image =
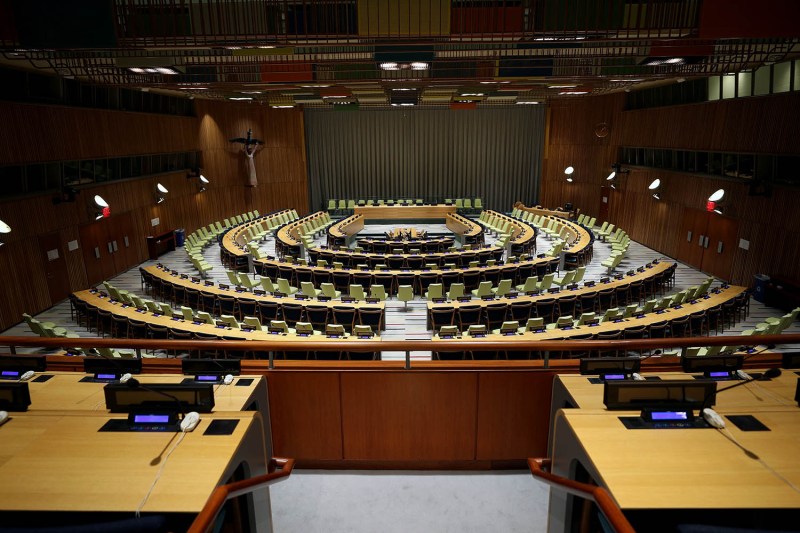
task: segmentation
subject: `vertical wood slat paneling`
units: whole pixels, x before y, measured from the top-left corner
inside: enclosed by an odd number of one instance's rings
[[[696,104],[627,111],[621,114],[621,145],[633,147],[655,147],[752,153],[783,154],[800,154],[800,93],[787,93],[761,97],[741,98]]]
[[[613,95],[553,103],[550,107],[550,124],[541,191],[542,204],[551,207],[570,201],[585,212],[595,215],[599,212],[601,186],[621,146],[631,146],[775,154],[800,154],[800,93],[775,95],[623,112],[624,96]],[[610,191],[609,220],[627,231],[632,238],[667,255],[681,259],[681,227],[684,216],[690,210],[704,210],[706,198],[718,188],[726,188],[725,214],[738,220],[738,238],[750,241],[750,250],[736,249],[730,276],[732,282],[749,285],[757,272],[800,280],[800,219],[796,216],[800,193],[796,188],[775,186],[770,198],[748,196],[748,184],[726,179],[647,169],[632,169],[630,174],[619,179],[617,191]],[[608,122],[612,133],[602,141],[592,139],[594,127],[599,121]],[[654,201],[646,187],[656,176],[662,180],[661,202]],[[564,181],[563,168],[571,164],[576,168],[576,183],[570,186]],[[591,168],[588,179],[584,179],[583,168]]]
[[[7,281],[0,285],[0,297],[4,302],[0,314],[0,329],[20,322],[22,312],[36,313],[52,305],[44,278],[44,268],[37,242],[38,236],[58,232],[66,258],[71,290],[78,290],[147,258],[146,236],[184,227],[188,232],[214,221],[254,209],[265,212],[291,206],[305,213],[308,203],[303,118],[302,112],[287,112],[216,102],[199,103],[200,118],[16,104],[0,102],[0,118],[5,126],[0,129],[0,164],[35,162],[49,160],[111,157],[158,152],[206,150],[204,171],[211,181],[206,191],[201,193],[196,179],[188,180],[184,171],[169,174],[81,188],[75,202],[53,205],[51,195],[15,199],[0,204],[0,218],[11,226],[12,232],[2,238],[6,245],[0,247],[0,276]],[[227,139],[243,135],[250,126],[257,138],[265,139],[266,145],[256,156],[259,187],[247,187],[244,157]],[[111,206],[112,217],[95,222],[91,200],[96,193],[102,195]],[[88,269],[84,261],[92,258],[94,246],[100,247],[102,256],[111,266]],[[155,185],[162,182],[170,191],[163,204],[155,205]],[[98,230],[84,232],[93,242],[80,241],[81,228],[98,223]],[[106,251],[109,240],[116,240],[120,250],[109,257]],[[80,240],[78,250],[68,251],[67,242]],[[130,248],[122,250],[124,236],[128,236]],[[157,227],[150,226],[153,218],[161,219]]]
[[[485,205],[507,210],[515,201],[535,202],[541,162],[544,109],[489,109],[469,111],[457,111],[433,109],[390,109],[386,110],[363,110],[353,113],[306,110],[309,175],[313,207],[317,208],[327,205],[327,199],[406,198],[438,199],[464,197],[481,197]]]
[[[4,124],[0,131],[0,166],[23,163],[95,158],[118,157],[127,155],[195,151],[198,147],[195,118],[155,114],[77,108],[61,106],[49,106],[0,102],[0,123]]]

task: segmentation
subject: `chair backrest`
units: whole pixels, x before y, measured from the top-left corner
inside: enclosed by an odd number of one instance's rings
[[[488,281],[484,281],[480,283],[480,284],[477,290],[477,296],[481,297],[491,295],[493,295],[492,288],[492,282]]]
[[[443,298],[443,287],[441,283],[431,283],[428,287],[427,297],[429,301],[435,298]]]
[[[399,285],[398,288],[398,300],[405,302],[413,300],[414,295],[413,292],[413,286],[409,285]]]
[[[542,328],[544,327],[544,317],[537,317],[535,318],[529,318],[526,323],[525,330],[529,331]]]
[[[465,291],[465,287],[463,283],[454,283],[450,285],[450,289],[448,292],[448,296],[451,300],[463,296]]]
[[[469,336],[481,335],[485,335],[487,329],[485,325],[482,324],[478,325],[470,325],[466,333]]]
[[[272,280],[268,277],[261,277],[260,282],[262,286],[267,292],[271,293],[276,292],[276,289],[273,284]]]
[[[301,282],[301,292],[305,295],[311,297],[315,297],[317,293],[315,288],[312,282],[306,282]]]
[[[349,295],[357,300],[364,300],[365,296],[364,291],[362,286],[357,284],[351,284],[349,288]]]
[[[548,289],[551,287],[555,274],[553,273],[547,273],[543,278],[539,286],[540,289]]]
[[[387,296],[385,291],[385,287],[382,285],[370,285],[370,296],[374,298],[379,298],[381,301],[386,300]]]
[[[512,287],[513,280],[508,279],[501,279],[499,283],[495,294],[499,297],[505,296],[509,292]]]
[[[193,321],[194,319],[194,314],[192,309],[188,307],[184,306],[180,307],[181,314],[186,321]]]
[[[292,292],[291,287],[289,284],[288,280],[284,278],[278,278],[277,281],[278,286],[278,290],[283,293],[288,295]]]
[[[263,329],[260,321],[258,317],[244,316],[243,319],[243,323],[257,331],[261,331]]]
[[[343,336],[345,333],[345,329],[343,325],[335,324],[327,324],[325,330],[325,335],[336,335]]]
[[[298,321],[295,325],[295,330],[297,334],[313,335],[313,327],[311,323],[307,322],[302,322]]]
[[[440,337],[445,336],[453,336],[453,337],[457,336],[459,332],[457,326],[453,325],[445,325],[440,328],[438,334]]]
[[[578,325],[583,325],[590,321],[595,319],[595,313],[593,312],[589,312],[585,313],[582,313],[579,318],[578,323]]]

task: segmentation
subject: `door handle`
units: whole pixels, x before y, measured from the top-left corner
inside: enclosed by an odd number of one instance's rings
[[[720,254],[722,253],[723,249],[723,242],[719,240],[717,248],[717,253]]]
[[[704,236],[702,235],[700,235],[698,239],[698,246],[702,247],[704,242]]]
[[[687,236],[687,242],[691,242],[692,240],[692,231],[688,231]]]

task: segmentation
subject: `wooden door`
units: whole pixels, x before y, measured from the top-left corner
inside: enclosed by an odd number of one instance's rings
[[[677,259],[699,269],[702,267],[703,258],[705,247],[705,238],[707,234],[708,220],[709,217],[707,212],[701,210],[686,208],[684,211],[678,239],[679,244],[677,250]]]
[[[110,242],[107,224],[108,220],[101,220],[81,227],[79,231],[88,284],[94,285],[113,276],[116,272],[113,256],[108,247]]]
[[[612,196],[616,191],[612,190],[609,186],[601,186],[601,195],[600,210],[597,219],[598,226],[604,221],[608,220],[608,216],[610,209],[610,205],[612,201]]]
[[[66,298],[70,293],[70,283],[65,259],[58,232],[47,235],[39,236],[38,241],[43,258],[47,283],[51,302],[56,303]]]
[[[728,281],[731,279],[731,271],[737,245],[738,231],[738,220],[710,213],[707,233],[708,245],[704,250],[702,266],[701,270]]]

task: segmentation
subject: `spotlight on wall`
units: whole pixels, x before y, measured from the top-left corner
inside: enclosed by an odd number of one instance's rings
[[[93,213],[95,220],[99,220],[103,218],[108,218],[110,215],[110,207],[106,200],[99,195],[95,195],[93,199]]]
[[[4,221],[0,220],[0,234],[7,234],[11,232],[11,229],[9,225],[4,222]],[[1,240],[0,242],[0,247],[4,244]]]
[[[206,190],[205,186],[211,182],[201,173],[203,172],[199,169],[189,170],[189,172],[187,175],[187,179],[192,179],[197,178],[199,181],[199,191],[202,192]]]
[[[725,191],[724,189],[718,189],[718,190],[708,197],[708,201],[711,202],[718,202],[724,197]]]
[[[156,186],[156,203],[159,204],[163,202],[165,198],[166,194],[168,194],[168,189],[164,185],[159,182]]]
[[[718,214],[723,214],[723,204],[722,200],[725,195],[725,189],[719,189],[709,196],[706,205],[706,210]]]
[[[648,187],[649,190],[652,191],[652,195],[656,200],[660,200],[660,194],[658,190],[661,184],[661,182],[659,178],[657,178],[652,181]]]
[[[564,173],[567,177],[566,176],[566,181],[569,183],[573,183],[574,179],[573,179],[572,175],[574,172],[574,167],[570,166],[569,166],[565,168]]]

